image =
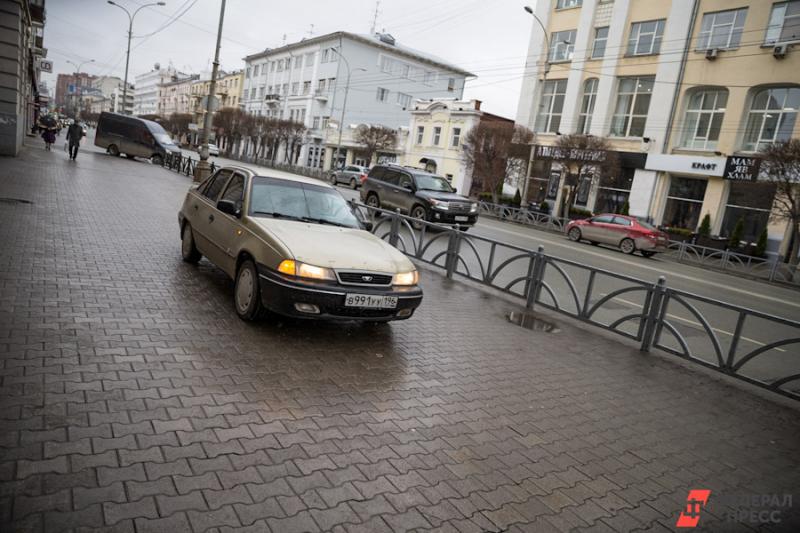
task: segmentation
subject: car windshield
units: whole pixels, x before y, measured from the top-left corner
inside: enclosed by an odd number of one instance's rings
[[[168,134],[164,132],[163,133],[159,132],[153,132],[153,135],[156,140],[160,143],[165,144],[174,144],[174,143]]]
[[[444,192],[453,192],[452,188],[446,180],[438,176],[421,174],[417,174],[415,177],[417,188],[421,190],[428,190]]]
[[[271,216],[275,218],[288,218],[302,221],[356,228],[361,227],[350,207],[341,195],[335,189],[300,182],[264,177],[257,177],[253,180],[250,198],[250,214],[254,216]]]

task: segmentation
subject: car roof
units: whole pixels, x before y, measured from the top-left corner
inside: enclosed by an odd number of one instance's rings
[[[281,180],[310,184],[327,188],[334,189],[334,187],[328,183],[317,179],[298,175],[272,175],[263,173],[260,169],[256,169],[240,165],[226,165],[220,168],[220,170],[225,169],[247,172],[254,177],[264,177]]]

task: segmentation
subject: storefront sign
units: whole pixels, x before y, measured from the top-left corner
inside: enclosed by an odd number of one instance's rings
[[[534,157],[537,159],[562,160],[566,159],[589,162],[602,162],[606,160],[607,152],[603,150],[569,149],[565,150],[555,146],[551,146],[535,145]]]
[[[723,178],[727,180],[736,181],[756,181],[759,173],[760,163],[761,159],[756,157],[735,156],[731,156],[727,158],[725,166]]]
[[[703,157],[687,155],[667,154],[648,154],[645,168],[649,170],[663,171],[677,174],[688,175],[711,176],[722,176],[727,160],[723,157]]]
[[[41,72],[52,73],[53,65],[52,61],[41,59],[39,61],[39,67],[41,71]]]

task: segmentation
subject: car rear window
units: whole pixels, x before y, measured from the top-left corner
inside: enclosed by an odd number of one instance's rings
[[[384,167],[375,167],[369,172],[368,177],[371,178],[381,180],[383,180],[384,175],[386,170]]]
[[[232,172],[228,170],[220,170],[217,174],[210,179],[209,182],[201,192],[202,195],[212,200],[215,200],[226,183]]]
[[[591,219],[592,222],[599,223],[611,223],[614,216],[610,215],[600,215],[602,216],[597,216]]]
[[[631,220],[623,217],[616,216],[613,220],[613,223],[618,225],[627,226],[632,226],[632,224]]]
[[[385,173],[383,179],[384,182],[395,185],[399,184],[401,176],[401,173],[397,171],[389,169],[385,169]]]

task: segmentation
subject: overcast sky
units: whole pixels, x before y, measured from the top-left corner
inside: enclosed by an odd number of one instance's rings
[[[477,79],[468,82],[464,97],[482,99],[484,110],[511,118],[515,117],[532,20],[523,10],[525,0],[381,0],[376,28],[393,34],[398,42],[441,57],[478,75]],[[227,0],[220,68],[231,70],[243,68],[243,56],[284,43],[297,41],[311,32],[316,36],[340,30],[361,33],[370,32],[376,4],[374,0]],[[75,71],[67,61],[79,62],[94,59],[94,63],[85,65],[81,70],[96,75],[124,75],[127,17],[119,8],[109,5],[106,0],[46,0],[45,46],[54,65],[54,75],[43,75],[51,88],[55,88],[55,73]],[[179,70],[196,73],[211,68],[221,0],[167,0],[167,6],[145,8],[135,17],[129,79],[149,70],[157,62],[165,66],[171,63]],[[132,11],[149,2],[145,0],[115,0]],[[146,38],[184,10],[185,14],[160,31]]]

